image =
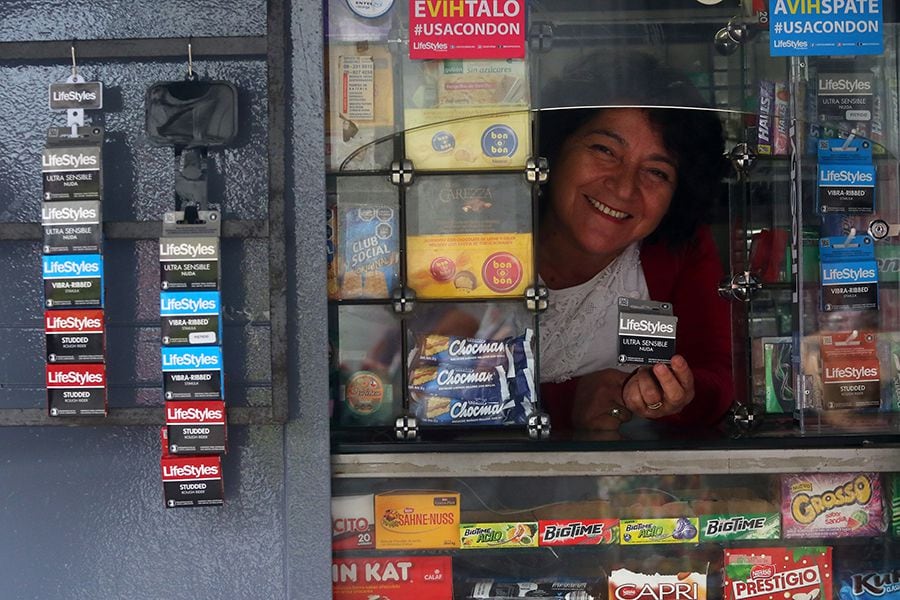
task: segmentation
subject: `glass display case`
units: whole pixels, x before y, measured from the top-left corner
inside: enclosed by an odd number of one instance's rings
[[[897,422],[900,349],[896,247],[900,233],[897,159],[900,142],[896,8],[893,4],[740,0],[581,1],[459,2],[460,10],[506,11],[508,31],[521,25],[521,55],[497,57],[509,47],[451,48],[447,59],[420,59],[420,17],[438,19],[445,3],[326,2],[326,134],[331,332],[335,598],[677,598],[851,598],[881,595],[875,583],[894,578]],[[691,380],[682,379],[678,352],[690,366]]]

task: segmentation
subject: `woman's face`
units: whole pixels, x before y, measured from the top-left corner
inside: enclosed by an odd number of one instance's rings
[[[551,219],[549,224],[555,235],[563,235],[572,242],[580,253],[608,262],[633,242],[645,238],[655,230],[669,208],[677,183],[677,166],[674,156],[665,149],[659,132],[649,121],[645,112],[638,109],[608,109],[600,112],[564,141],[555,164],[551,164],[550,190],[551,204]]]

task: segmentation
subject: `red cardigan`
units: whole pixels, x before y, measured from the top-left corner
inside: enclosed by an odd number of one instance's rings
[[[686,358],[695,378],[695,398],[681,413],[662,418],[663,422],[686,425],[710,425],[720,420],[731,406],[733,392],[730,302],[718,296],[717,289],[724,275],[715,243],[708,227],[701,227],[691,244],[674,251],[664,243],[648,243],[641,246],[641,261],[651,300],[671,302],[677,319],[676,351]],[[572,428],[571,410],[578,378],[560,383],[544,383],[540,385],[543,409],[550,414],[553,429],[567,430]]]

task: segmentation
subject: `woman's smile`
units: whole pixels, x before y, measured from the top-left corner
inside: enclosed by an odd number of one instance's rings
[[[615,221],[622,221],[632,217],[630,214],[613,208],[589,196],[585,196],[588,202],[598,211],[603,215],[611,218]]]

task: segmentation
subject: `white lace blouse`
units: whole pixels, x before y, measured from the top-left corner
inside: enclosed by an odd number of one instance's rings
[[[634,243],[602,271],[585,283],[573,287],[549,291],[549,308],[540,315],[540,360],[541,382],[560,382],[605,368],[622,368],[617,362],[617,299],[622,296],[638,299],[649,299],[649,294],[641,264],[639,243]]]

